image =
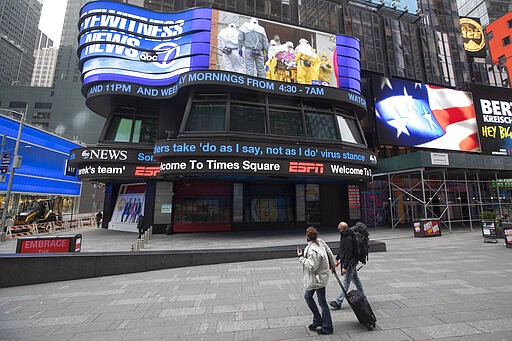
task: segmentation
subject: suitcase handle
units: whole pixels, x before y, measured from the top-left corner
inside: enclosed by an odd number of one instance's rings
[[[342,290],[344,294],[345,298],[347,298],[347,292],[344,288],[342,283],[337,273],[335,272],[333,273]]]

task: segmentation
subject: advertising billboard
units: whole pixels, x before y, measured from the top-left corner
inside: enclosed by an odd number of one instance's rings
[[[12,191],[16,192],[73,195],[79,195],[81,190],[81,183],[75,174],[66,173],[67,161],[71,150],[81,146],[78,144],[47,132],[25,124],[21,132],[18,154],[23,160],[20,168],[17,168],[12,181]],[[7,175],[14,159],[14,153],[19,126],[19,122],[10,118],[0,115],[0,125],[2,134],[6,135],[5,144],[2,150],[2,172],[5,168]],[[7,191],[8,181],[0,184],[0,191]]]
[[[164,87],[178,82],[180,75],[190,71],[207,70],[221,70],[281,82],[334,87],[360,93],[360,43],[355,38],[316,31],[208,8],[198,8],[175,13],[154,12],[139,7],[108,1],[89,2],[81,8],[79,26],[79,44],[78,51],[84,88],[88,89],[93,83],[107,81],[131,83],[149,86]]]
[[[137,232],[137,225],[139,217],[144,215],[145,195],[145,183],[140,183],[136,184],[125,184],[121,185],[111,219],[107,227],[112,230],[117,230],[131,232]]]
[[[480,23],[480,19],[478,18],[460,17],[460,25],[464,44],[464,48],[468,56],[473,57],[480,57],[485,58],[487,53],[485,48],[486,44],[483,28]]]
[[[477,133],[477,124],[471,94],[467,92],[402,80],[383,77],[376,77],[373,82],[374,86],[376,119],[378,139],[380,144],[407,146],[422,148],[476,152],[481,151]]]
[[[492,155],[512,156],[512,90],[508,88],[493,87],[487,86],[471,85],[471,91],[473,96],[479,129],[479,135],[482,146],[482,153]]]

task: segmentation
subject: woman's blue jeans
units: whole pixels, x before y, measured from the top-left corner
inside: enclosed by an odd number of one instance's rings
[[[306,290],[304,296],[308,306],[313,314],[313,324],[322,327],[322,329],[328,332],[332,332],[333,328],[332,321],[329,308],[327,302],[325,294],[326,289],[325,288]],[[316,292],[319,305],[321,310],[321,315],[316,303],[313,298],[314,292]]]

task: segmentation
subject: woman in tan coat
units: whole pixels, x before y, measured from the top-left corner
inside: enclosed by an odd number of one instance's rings
[[[325,295],[325,289],[327,285],[332,265],[332,251],[328,256],[328,246],[322,240],[318,239],[318,231],[313,227],[308,227],[306,231],[306,236],[308,243],[303,251],[297,247],[297,253],[300,262],[303,266],[303,274],[305,291],[304,296],[308,306],[313,314],[313,323],[308,326],[309,330],[314,330],[321,334],[332,334],[333,328],[331,316]],[[321,314],[316,303],[312,297],[316,291],[319,306],[320,304]]]

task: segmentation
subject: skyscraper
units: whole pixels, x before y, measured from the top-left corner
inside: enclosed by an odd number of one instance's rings
[[[88,1],[83,0],[68,0],[67,3],[60,45],[55,70],[53,86],[53,106],[52,115],[50,122],[49,129],[60,135],[66,136],[70,138],[76,138],[83,142],[89,143],[93,143],[97,142],[99,133],[104,122],[102,118],[89,110],[86,106],[81,93],[81,89],[80,74],[78,68],[78,61],[76,53],[77,44],[76,37],[78,33],[77,25],[81,6]]]
[[[58,48],[51,47],[49,48],[41,48],[34,51],[34,55],[35,59],[31,83],[30,85],[38,87],[52,87],[55,69],[56,60],[58,52]]]
[[[42,8],[42,2],[39,0],[0,0],[0,85],[30,85],[34,61],[34,50],[38,42],[39,33],[38,26],[40,16]]]
[[[485,27],[494,21],[510,11],[512,11],[512,2],[509,0],[457,0],[457,5],[460,16],[476,18],[480,19],[480,22],[484,28]]]

